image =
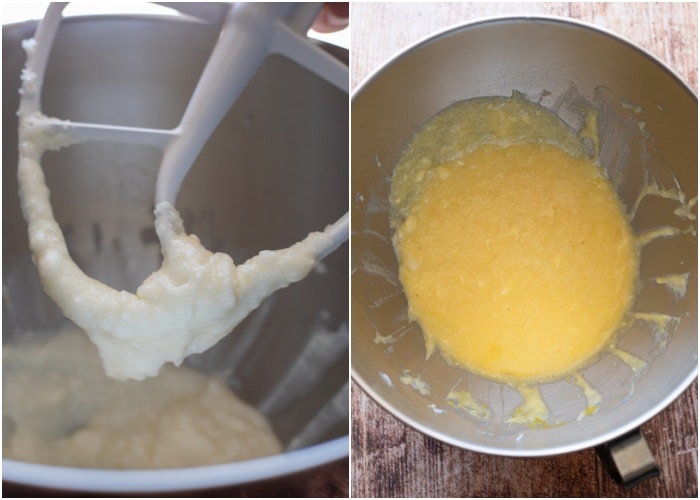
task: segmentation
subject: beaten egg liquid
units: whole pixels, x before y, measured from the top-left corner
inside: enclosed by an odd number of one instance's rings
[[[394,171],[391,197],[394,244],[399,260],[400,278],[409,303],[409,315],[422,326],[429,354],[436,348],[447,361],[489,378],[512,383],[544,381],[566,376],[590,362],[609,343],[625,321],[635,293],[638,269],[638,253],[635,238],[621,203],[601,168],[585,154],[578,137],[551,113],[534,104],[517,98],[483,98],[462,102],[435,116],[412,140]]]

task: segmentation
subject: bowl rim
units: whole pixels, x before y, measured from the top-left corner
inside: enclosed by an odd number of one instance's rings
[[[2,463],[3,480],[31,486],[72,490],[103,492],[166,492],[214,488],[237,485],[289,475],[339,460],[349,456],[349,434],[316,445],[263,458],[222,464],[194,467],[167,469],[129,470],[96,469],[78,468],[38,464],[3,458]]]
[[[492,455],[516,457],[535,457],[560,455],[594,447],[613,440],[636,429],[662,411],[687,389],[698,377],[698,368],[697,363],[676,386],[648,410],[618,427],[585,440],[563,445],[555,445],[534,449],[501,448],[482,445],[455,438],[439,430],[417,422],[404,412],[392,406],[373,388],[373,383],[365,379],[353,363],[351,355],[351,377],[363,391],[385,410],[404,423],[418,431],[445,443],[464,449]],[[447,37],[466,31],[500,24],[523,23],[542,23],[590,31],[597,35],[602,35],[639,53],[672,77],[695,101],[697,106],[697,94],[678,73],[653,54],[612,31],[581,20],[560,16],[517,14],[511,15],[490,16],[454,24],[423,37],[397,52],[371,72],[351,91],[351,103],[388,68],[418,49]]]

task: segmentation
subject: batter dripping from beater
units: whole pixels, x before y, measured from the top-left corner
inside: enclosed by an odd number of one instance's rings
[[[76,141],[68,134],[57,133],[41,123],[43,116],[36,112],[29,112],[21,104],[19,115],[19,162],[18,173],[22,210],[28,224],[30,247],[45,290],[67,317],[84,330],[99,349],[107,375],[119,379],[140,379],[156,375],[163,364],[169,361],[179,365],[187,355],[205,351],[228,333],[267,297],[277,290],[302,279],[314,268],[323,252],[331,247],[333,239],[327,232],[311,233],[302,241],[287,249],[261,252],[241,265],[235,265],[230,256],[205,250],[196,236],[186,234],[179,214],[169,202],[162,202],[155,207],[155,227],[162,247],[163,263],[160,269],[147,278],[134,294],[113,289],[87,276],[71,259],[61,230],[54,217],[40,161],[44,151],[69,146]],[[35,76],[26,70],[23,74],[22,103],[36,96]],[[31,59],[33,44],[24,44]]]

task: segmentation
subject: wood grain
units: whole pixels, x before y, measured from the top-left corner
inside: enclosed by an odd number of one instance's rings
[[[610,31],[636,44],[664,62],[683,77],[690,87],[697,91],[697,22],[698,18],[697,3],[624,3],[620,2],[610,3],[463,3],[352,3],[351,8],[351,85],[353,89],[373,71],[402,50],[424,38],[450,26],[486,17],[525,14],[535,14],[576,19]]]
[[[351,492],[354,497],[444,497],[463,496],[526,497],[697,497],[697,380],[672,404],[641,428],[662,470],[661,476],[644,481],[627,492],[611,479],[596,451],[592,449],[561,456],[538,458],[513,458],[485,455],[449,446],[424,435],[403,424],[375,403],[353,382],[351,394],[352,443],[351,452]],[[697,93],[697,3],[460,3],[351,3],[351,87],[355,88],[374,71],[394,55],[423,38],[451,25],[490,16],[520,14],[537,14],[574,18],[610,31],[638,45],[668,65]]]
[[[515,458],[486,455],[452,447],[418,432],[398,421],[368,397],[354,383],[352,391],[352,427],[351,492],[354,497],[540,497],[684,497],[697,498],[697,382],[670,406],[642,427],[642,432],[662,469],[660,477],[648,479],[628,491],[612,480],[594,449],[560,456],[537,458]]]

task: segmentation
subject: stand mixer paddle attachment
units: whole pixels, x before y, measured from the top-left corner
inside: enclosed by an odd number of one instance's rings
[[[227,254],[213,253],[202,247],[197,236],[185,234],[184,225],[173,205],[182,182],[206,142],[268,55],[281,54],[347,93],[348,87],[347,67],[305,38],[322,4],[294,3],[249,3],[219,4],[215,10],[208,4],[167,4],[191,16],[221,25],[219,36],[179,124],[173,130],[69,121],[45,116],[41,110],[42,83],[54,40],[61,23],[64,4],[51,3],[33,39],[23,42],[28,58],[23,74],[19,114],[20,157],[18,175],[23,213],[29,227],[30,246],[46,292],[58,304],[65,316],[85,330],[100,350],[107,373],[116,378],[142,378],[155,375],[164,362],[180,364],[186,355],[204,351],[224,336],[271,293],[305,277],[319,262],[348,239],[348,213],[322,231],[309,234],[304,240],[286,249],[262,252],[237,267]],[[160,269],[147,278],[134,294],[115,290],[85,275],[70,258],[61,230],[54,218],[40,161],[44,151],[92,141],[153,145],[163,152],[156,182],[155,205],[155,225],[164,260]]]

